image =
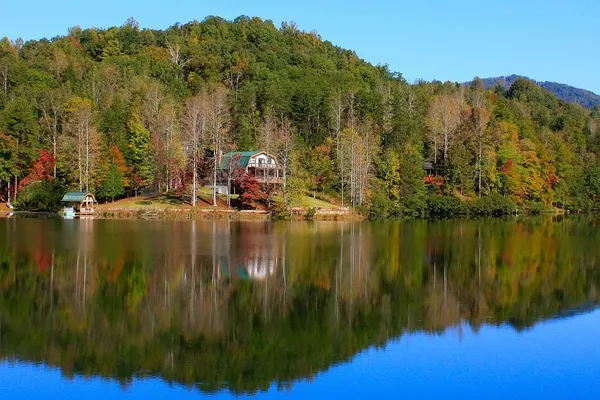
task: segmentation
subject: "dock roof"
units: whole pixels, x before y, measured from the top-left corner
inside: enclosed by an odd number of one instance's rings
[[[64,202],[79,202],[83,201],[88,194],[89,193],[83,192],[67,192],[63,197],[61,201]]]

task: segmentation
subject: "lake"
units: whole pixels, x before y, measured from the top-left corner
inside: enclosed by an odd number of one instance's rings
[[[0,219],[0,392],[3,398],[55,398],[68,399],[244,397],[287,398],[389,397],[538,398],[600,398],[600,218],[592,216],[390,222],[277,222]]]

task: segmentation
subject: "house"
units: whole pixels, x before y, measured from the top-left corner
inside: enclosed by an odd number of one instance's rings
[[[240,169],[244,169],[247,174],[254,177],[261,184],[283,184],[283,176],[282,171],[275,157],[263,151],[246,151],[244,152],[231,152],[221,156],[219,181],[225,185],[231,174]]]
[[[66,218],[72,218],[76,216],[92,215],[94,212],[94,207],[97,202],[93,194],[84,192],[67,192],[63,197],[61,201],[66,204],[62,214]]]
[[[442,175],[443,173],[443,168],[431,162],[423,162],[422,166],[426,174],[424,178],[424,181],[429,184],[440,186],[444,184],[444,179]]]

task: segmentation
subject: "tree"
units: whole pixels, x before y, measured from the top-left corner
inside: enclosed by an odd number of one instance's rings
[[[37,103],[37,106],[41,114],[41,121],[43,129],[47,136],[51,144],[53,156],[56,160],[58,156],[59,140],[62,120],[64,113],[64,103],[66,99],[66,95],[65,91],[54,89],[52,90],[45,91]],[[56,177],[57,173],[57,163],[54,164],[53,176]]]
[[[97,160],[101,146],[101,139],[98,135],[93,124],[92,103],[87,99],[73,96],[66,105],[65,139],[60,145],[62,149],[59,146],[59,155],[67,161],[67,166],[71,168],[75,167],[77,171],[79,191],[90,191],[90,184],[97,166]]]
[[[277,148],[276,153],[280,167],[281,166],[283,185],[283,194],[284,204],[286,208],[290,207],[288,192],[288,179],[289,171],[291,171],[291,167],[294,149],[294,137],[291,123],[288,119],[283,118],[277,130]]]
[[[132,180],[136,197],[140,188],[148,186],[151,182],[154,175],[153,166],[150,147],[151,143],[150,132],[144,126],[138,113],[134,110],[128,124],[129,136],[129,149]]]
[[[260,186],[256,178],[247,174],[243,174],[236,182],[239,188],[240,195],[240,199],[243,206],[251,208],[256,208],[260,203],[266,199],[265,193],[261,191]]]
[[[444,166],[448,160],[448,152],[450,145],[454,138],[454,134],[460,125],[461,119],[461,114],[463,99],[462,95],[457,93],[449,95],[437,95],[432,99],[426,121],[428,127],[431,135],[431,141],[434,147],[433,151],[434,161],[437,165],[437,157],[438,147],[441,141],[443,155]]]
[[[52,174],[54,169],[55,161],[54,157],[46,150],[40,150],[39,157],[33,164],[28,175],[21,181],[21,185],[25,186],[32,182],[37,181],[43,181],[52,182]]]
[[[111,164],[108,170],[104,180],[100,187],[102,197],[109,198],[114,202],[115,197],[123,195],[125,190],[124,181],[124,177],[122,173],[119,169],[115,164]]]
[[[488,109],[482,106],[475,106],[472,111],[472,118],[474,131],[476,140],[477,156],[477,177],[478,181],[477,185],[478,191],[478,196],[481,197],[482,193],[482,185],[483,165],[484,149],[486,146],[488,141],[488,137],[486,134],[488,124],[490,120],[491,113]]]
[[[55,160],[51,154],[45,150],[40,150],[38,158],[33,162],[28,175],[23,178],[20,183],[20,191],[21,195],[16,203],[17,208],[21,209],[39,211],[55,211],[59,208],[61,196],[62,187],[52,176]]]
[[[374,203],[372,208],[378,217],[386,217],[398,213],[401,207],[401,199],[400,188],[402,175],[401,174],[400,156],[396,150],[392,149],[387,149],[383,155],[376,160],[376,173],[378,180],[378,188],[377,192],[379,196],[374,199]]]
[[[129,174],[129,169],[126,164],[125,160],[117,146],[111,146],[107,155],[102,178],[98,185],[97,197],[101,198],[110,199],[114,202],[115,197],[121,196],[125,193],[125,189],[129,184],[128,176]]]
[[[171,104],[167,104],[160,110],[158,130],[156,136],[156,141],[155,150],[157,155],[156,166],[157,171],[164,179],[166,192],[175,186],[173,180],[184,167],[185,163],[185,155],[184,155],[180,129],[176,115],[175,107]]]
[[[471,157],[465,145],[459,142],[454,145],[451,150],[452,158],[449,166],[450,168],[449,177],[451,182],[460,189],[460,193],[462,197],[466,192],[471,191],[473,184],[473,173],[471,161]]]
[[[303,165],[311,178],[311,183],[310,190],[313,192],[330,192],[335,181],[335,173],[333,165],[333,161],[331,155],[331,146],[327,144],[323,144],[309,149],[304,153],[304,157]]]
[[[16,45],[10,42],[8,38],[5,37],[0,40],[0,76],[2,84],[2,89],[4,97],[4,101],[7,101],[9,82],[9,76],[14,66],[17,61],[18,49]]]
[[[380,149],[380,138],[372,121],[369,120],[360,125],[359,130],[347,128],[342,132],[341,141],[341,153],[345,156],[339,161],[342,166],[341,170],[346,171],[346,176],[342,178],[349,183],[350,188],[350,200],[353,207],[361,206],[365,203],[367,193],[373,170],[373,162]]]
[[[200,160],[200,152],[205,144],[208,127],[208,102],[205,94],[201,93],[187,99],[184,105],[181,122],[185,138],[185,146],[192,170],[192,206],[195,207],[197,198],[198,169]]]
[[[229,161],[227,175],[227,182],[228,190],[227,203],[228,207],[231,207],[231,201],[232,183],[238,181],[246,172],[244,168],[240,166],[240,162],[241,156],[238,154],[234,154]]]
[[[15,171],[16,167],[15,161],[16,155],[15,153],[16,143],[14,139],[0,132],[0,188],[4,187],[4,183],[6,183],[6,199],[9,203],[11,199],[11,180],[16,173]]]
[[[426,189],[423,177],[424,173],[422,166],[423,162],[423,157],[421,153],[422,145],[418,146],[412,143],[407,143],[403,149],[403,154],[400,173],[401,177],[400,184],[400,196],[403,208],[401,210],[405,213],[419,214],[423,216],[426,206]]]
[[[219,166],[220,158],[228,138],[227,132],[230,117],[226,102],[227,100],[227,91],[222,85],[215,85],[208,88],[205,95],[208,97],[208,113],[209,135],[209,145],[213,152],[212,168],[213,206],[217,206],[216,198],[217,190],[217,173]]]
[[[27,173],[28,169],[38,153],[39,145],[37,139],[38,130],[39,131],[34,108],[31,103],[25,97],[21,96],[10,102],[0,115],[0,121],[6,133],[14,139],[15,145],[15,155],[14,194],[13,199],[16,200],[19,184],[19,178]]]

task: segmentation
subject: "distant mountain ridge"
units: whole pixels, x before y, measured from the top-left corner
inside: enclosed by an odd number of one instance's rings
[[[600,96],[588,90],[578,88],[565,84],[555,82],[543,81],[536,81],[527,77],[513,74],[509,76],[494,77],[481,79],[486,88],[492,87],[498,84],[505,89],[508,89],[516,79],[521,78],[527,79],[546,89],[562,100],[567,102],[576,103],[586,108],[590,109],[596,106],[600,106]]]

